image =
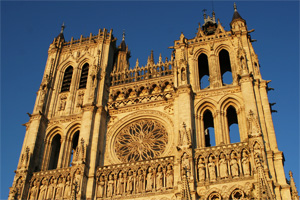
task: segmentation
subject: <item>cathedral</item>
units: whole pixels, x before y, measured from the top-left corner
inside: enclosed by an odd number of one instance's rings
[[[211,16],[204,13],[204,24],[199,26],[195,38],[187,39],[182,32],[179,39],[174,41],[170,57],[163,59],[161,55],[155,62],[153,50],[149,55],[147,63],[142,67],[137,59],[135,66],[129,67],[130,50],[125,41],[125,33],[119,43],[113,35],[112,30],[100,29],[98,34],[66,41],[64,37],[64,24],[59,35],[55,37],[48,50],[48,56],[42,81],[38,91],[34,108],[29,120],[26,124],[26,132],[15,176],[9,194],[8,200],[81,199],[91,200],[124,199],[178,200],[265,199],[299,200],[298,192],[291,171],[289,181],[285,176],[283,164],[284,160],[283,154],[278,148],[272,118],[272,109],[268,99],[269,81],[262,79],[258,57],[253,48],[250,33],[254,31],[247,28],[246,20],[242,18],[234,4],[233,16],[230,25],[230,30],[225,30],[213,12]]]

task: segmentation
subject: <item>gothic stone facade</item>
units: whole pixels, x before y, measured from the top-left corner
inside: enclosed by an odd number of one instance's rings
[[[298,194],[291,176],[290,186],[286,180],[283,165],[283,153],[278,150],[267,93],[269,83],[261,77],[258,58],[252,46],[250,34],[245,21],[235,9],[229,32],[223,29],[220,22],[216,22],[214,12],[212,17],[204,15],[204,25],[198,27],[198,32],[194,38],[188,39],[181,33],[179,40],[174,41],[173,51],[170,58],[161,59],[155,64],[152,52],[145,66],[141,66],[137,60],[135,67],[129,69],[130,52],[124,38],[118,47],[111,31],[99,29],[99,34],[66,42],[62,31],[49,47],[48,57],[42,82],[38,91],[34,109],[26,126],[26,133],[15,177],[9,195],[9,199],[89,199],[97,200],[108,199],[283,199],[298,199]],[[233,124],[238,124],[239,134],[239,142],[233,143],[229,127]],[[232,77],[232,82],[226,85],[223,76],[227,71]],[[206,87],[203,80],[208,77],[209,81]]]

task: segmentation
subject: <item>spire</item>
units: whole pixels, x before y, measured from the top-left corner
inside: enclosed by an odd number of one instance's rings
[[[152,64],[154,64],[154,59],[153,50],[151,50],[150,60],[150,64],[154,65]]]
[[[65,28],[64,21],[61,27],[61,32],[60,32],[62,35]]]
[[[122,41],[125,41],[125,30],[123,30]]]
[[[63,32],[65,28],[64,21],[63,24],[62,24],[60,33],[56,38],[58,39],[59,38],[63,40],[64,40],[64,36]]]
[[[126,51],[126,47],[125,38],[125,30],[123,30],[122,39],[122,41],[119,48],[120,48],[121,51]]]
[[[236,19],[242,19],[243,21],[243,19],[238,12],[237,9],[236,3],[234,3],[234,14],[232,20],[232,21]]]

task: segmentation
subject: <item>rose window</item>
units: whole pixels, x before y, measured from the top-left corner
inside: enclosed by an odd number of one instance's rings
[[[151,159],[157,157],[161,155],[165,149],[168,141],[168,134],[164,126],[159,123],[158,121],[154,120],[147,119],[145,120],[139,120],[132,123],[123,128],[117,135],[114,145],[116,154],[119,160],[123,162],[132,162]]]

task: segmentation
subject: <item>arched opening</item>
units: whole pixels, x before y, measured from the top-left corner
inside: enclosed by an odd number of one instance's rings
[[[59,156],[60,149],[61,145],[61,138],[60,134],[56,134],[52,140],[51,147],[51,153],[50,158],[49,165],[48,169],[50,170],[52,169],[56,169],[57,167]]]
[[[216,146],[215,137],[215,132],[214,127],[213,116],[210,110],[206,110],[204,113],[203,117],[204,125],[205,144],[205,148],[206,147]]]
[[[79,89],[86,88],[87,81],[89,68],[89,64],[87,62],[82,68],[81,76],[79,85]]]
[[[70,91],[71,79],[72,81],[73,67],[71,66],[69,66],[65,71],[62,84],[61,91],[61,92]]]
[[[226,114],[228,125],[228,130],[230,139],[230,143],[235,143],[240,142],[240,136],[238,124],[238,119],[236,111],[234,107],[233,106],[229,106],[227,110],[227,114]]]
[[[224,49],[222,49],[219,54],[219,59],[221,74],[222,80],[222,84],[224,85],[233,83],[232,72],[230,61],[230,57],[228,51]]]
[[[76,131],[73,136],[72,141],[71,152],[69,165],[70,167],[73,161],[73,158],[76,151],[76,149],[78,145],[79,135],[79,131]]]
[[[200,85],[200,89],[205,89],[203,88],[209,87],[210,84],[209,79],[209,70],[208,59],[206,55],[202,53],[198,58],[198,65],[199,77]]]

